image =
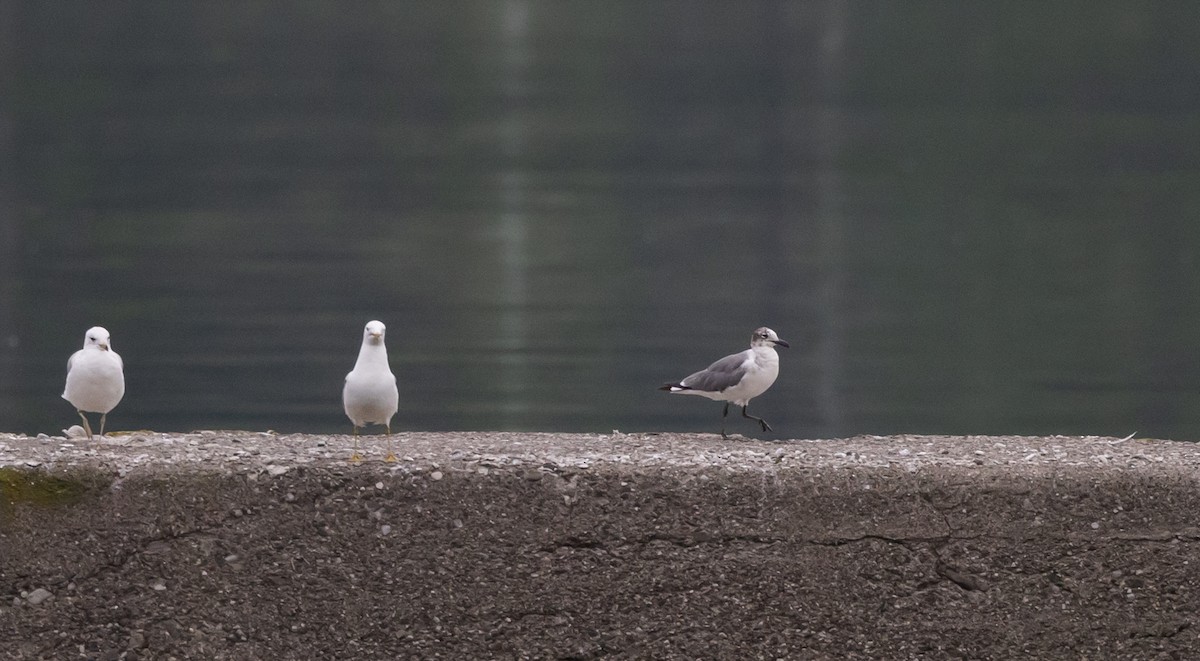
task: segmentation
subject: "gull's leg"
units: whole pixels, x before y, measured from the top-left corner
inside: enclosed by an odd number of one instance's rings
[[[728,413],[729,406],[729,402],[727,401],[724,406],[722,420],[722,427],[721,434],[724,439],[728,439],[725,428],[726,420]]]
[[[387,449],[388,451],[384,461],[389,463],[397,461],[395,454],[394,456],[390,426],[390,421],[385,423],[387,434]]]
[[[83,426],[87,435],[88,440],[93,440],[93,435],[89,423],[83,411],[77,409],[77,412],[80,416],[83,422]]]
[[[104,431],[106,419],[106,413],[102,413],[101,419],[100,432],[100,437],[104,437]]]
[[[355,463],[361,462],[363,458],[359,451],[359,437],[358,427],[356,424],[353,428],[354,442],[354,448],[352,456],[350,458],[350,462]]]
[[[764,432],[773,430],[767,422],[761,418],[754,416],[748,414],[747,410],[748,406],[743,406],[742,415],[746,418],[754,420],[760,423],[761,427]]]

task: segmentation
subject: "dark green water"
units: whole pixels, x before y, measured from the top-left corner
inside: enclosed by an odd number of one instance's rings
[[[978,3],[940,2],[565,2],[530,0],[459,2],[54,2],[7,0],[0,15],[0,431],[57,432],[76,418],[61,394],[66,360],[90,325],[105,325],[126,362],[127,396],[109,419],[115,429],[239,428],[321,432],[349,431],[339,397],[367,319],[383,319],[402,396],[396,429],[515,429],[580,431],[717,430],[721,405],[654,390],[746,345],[753,328],[767,324],[792,343],[776,386],[751,406],[785,437],[910,432],[1151,435],[1195,439],[1200,415],[1200,5],[1156,2]]]

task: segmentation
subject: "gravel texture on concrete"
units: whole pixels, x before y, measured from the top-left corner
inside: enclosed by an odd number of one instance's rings
[[[191,434],[127,433],[93,441],[0,434],[0,659],[787,658],[1190,658],[1200,646],[1200,498],[1197,487],[1200,453],[1192,443],[1129,438],[901,436],[771,442],[678,434],[408,433],[394,435],[400,462],[383,463],[383,437],[365,437],[366,462],[350,464],[351,437],[204,430]]]

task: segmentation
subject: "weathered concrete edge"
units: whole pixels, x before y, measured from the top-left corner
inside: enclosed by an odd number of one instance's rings
[[[22,504],[9,528],[0,591],[32,656],[63,654],[64,639],[90,647],[134,644],[97,635],[88,618],[114,589],[134,603],[111,631],[161,654],[243,659],[290,644],[287,638],[253,646],[281,623],[254,620],[261,609],[227,615],[205,602],[214,576],[245,588],[246,574],[221,564],[229,547],[251,560],[254,575],[272,575],[279,551],[304,539],[308,556],[340,558],[382,574],[372,585],[391,585],[393,565],[409,581],[431,558],[465,547],[471,559],[450,563],[447,570],[485,588],[468,613],[406,594],[375,593],[374,602],[400,611],[412,641],[379,640],[375,659],[416,649],[544,655],[615,649],[631,655],[707,656],[733,658],[749,649],[777,655],[799,649],[839,655],[884,648],[928,653],[942,645],[978,657],[1013,655],[1084,642],[1135,656],[1193,645],[1200,586],[1181,566],[1198,561],[1196,454],[1191,444],[1113,439],[1066,439],[903,437],[766,443],[697,437],[481,434],[406,436],[399,463],[344,461],[345,437],[265,437],[248,450],[249,436],[163,436],[93,448],[85,455],[44,441],[30,454],[50,460],[12,470],[24,476],[78,478],[91,490],[74,503]],[[751,616],[729,606],[763,599],[757,576],[778,576],[806,613],[802,622],[767,641],[745,628]],[[732,556],[731,574],[701,611],[672,610],[672,600],[638,610],[646,586],[679,575],[702,576]],[[302,644],[329,655],[377,635],[331,611],[289,621],[314,631]],[[1114,570],[1145,573],[1137,613],[1103,597]],[[537,611],[548,598],[570,627],[549,637],[536,619],[524,625],[506,622],[505,613]],[[322,580],[301,570],[279,585],[256,583],[260,602],[305,602],[290,585]],[[507,579],[503,573],[532,561],[573,568],[558,583]],[[189,631],[200,611],[206,622],[250,630],[249,640],[223,643]],[[676,621],[721,638],[635,634],[638,630]],[[572,602],[581,582],[620,606],[610,613]],[[997,622],[1015,622],[1025,629],[1040,620],[1051,624],[1041,640],[1014,634],[1011,648]],[[757,604],[780,627],[793,616],[786,600]],[[900,621],[880,612],[880,595],[911,606]],[[56,608],[37,610],[28,599],[38,588],[59,596]],[[1058,584],[1072,596],[1072,610],[1056,614]],[[620,558],[609,573],[596,573],[595,558]],[[330,620],[347,629],[345,640],[317,627]],[[382,560],[359,548],[364,538],[379,546]],[[422,625],[422,611],[437,615],[439,625]],[[473,633],[481,620],[493,630],[485,638]],[[165,616],[177,628],[157,635]],[[1141,620],[1170,624],[1160,631]],[[446,581],[439,573],[429,591]]]

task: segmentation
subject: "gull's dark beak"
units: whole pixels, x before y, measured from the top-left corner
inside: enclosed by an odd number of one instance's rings
[[[773,340],[774,346],[780,346],[784,348],[790,348],[790,344],[782,339],[777,339]]]

